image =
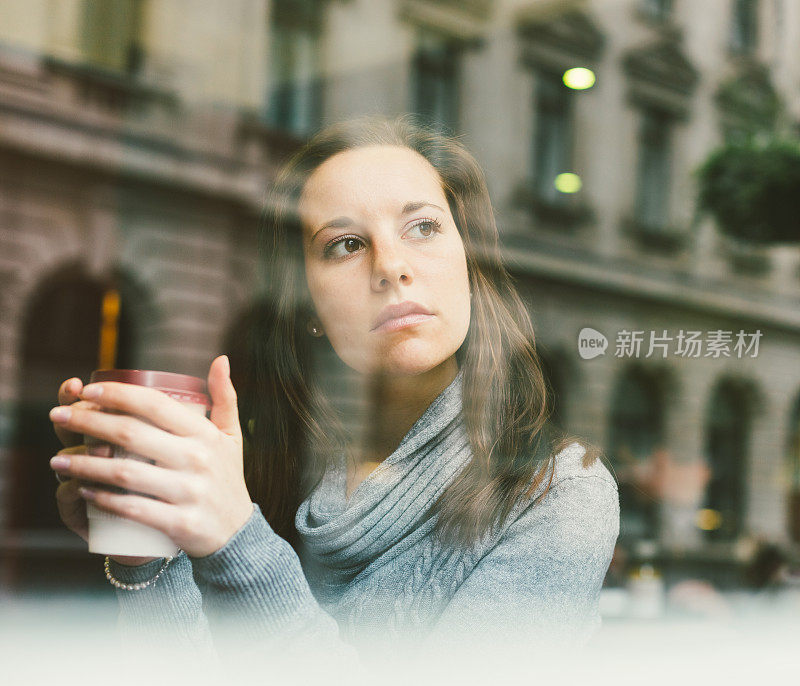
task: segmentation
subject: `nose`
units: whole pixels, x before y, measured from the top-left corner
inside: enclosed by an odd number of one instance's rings
[[[410,285],[413,279],[412,270],[402,246],[395,244],[401,239],[391,239],[380,242],[373,241],[372,287],[379,291],[401,284]]]

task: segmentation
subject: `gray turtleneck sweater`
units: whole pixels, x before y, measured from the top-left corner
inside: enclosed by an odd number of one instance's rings
[[[246,644],[251,654],[301,645],[340,654],[346,661],[383,659],[406,647],[414,651],[491,643],[505,646],[554,639],[562,644],[583,645],[599,627],[598,597],[619,530],[619,504],[616,483],[601,461],[583,466],[584,447],[575,442],[557,454],[553,484],[543,499],[518,501],[504,525],[467,550],[440,547],[431,534],[436,518],[429,516],[429,507],[472,457],[461,413],[462,370],[431,404],[392,453],[346,498],[346,471],[343,457],[329,466],[322,481],[298,509],[295,522],[302,544],[300,555],[270,527],[256,503],[250,520],[217,552],[197,559],[180,552],[156,584],[141,591],[116,590],[120,608],[118,626],[126,640],[155,635],[201,654],[244,653]],[[152,578],[164,560],[158,560],[134,568],[111,562],[111,573],[120,581],[135,582]]]

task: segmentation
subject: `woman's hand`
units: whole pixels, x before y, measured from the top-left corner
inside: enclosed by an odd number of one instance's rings
[[[77,490],[82,486],[88,486],[89,482],[77,479],[68,479],[61,482],[56,491],[57,506],[61,519],[67,527],[88,543],[88,521],[85,501]],[[99,409],[99,405],[79,399],[83,384],[79,378],[74,377],[65,381],[59,389],[58,398],[61,405]],[[55,431],[60,441],[65,447],[58,455],[87,454],[87,447],[82,444],[83,436],[72,432],[58,424],[54,424]],[[134,566],[144,564],[158,558],[131,556],[109,556],[115,561],[125,565]]]
[[[160,530],[191,557],[203,557],[218,551],[251,517],[253,506],[244,481],[242,435],[239,423],[236,392],[230,380],[228,358],[220,355],[212,363],[207,378],[212,404],[210,420],[196,413],[157,389],[116,382],[89,383],[79,394],[80,398],[112,412],[106,412],[87,406],[58,407],[51,410],[51,420],[66,432],[89,435],[155,461],[151,464],[131,459],[111,459],[82,454],[58,455],[51,460],[51,466],[61,474],[83,480],[109,484],[157,498],[149,498],[142,495],[112,493],[101,489],[79,489],[78,493],[103,509]],[[68,458],[70,464],[59,466],[59,458]]]

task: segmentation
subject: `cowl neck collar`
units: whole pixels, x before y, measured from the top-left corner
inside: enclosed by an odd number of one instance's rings
[[[409,430],[393,453],[362,481],[347,501],[346,496],[346,465],[344,452],[329,464],[321,482],[300,506],[296,514],[295,524],[307,552],[321,566],[349,575],[358,571],[407,537],[416,538],[413,534],[430,518],[429,509],[444,489],[468,463],[472,456],[461,413],[462,403],[463,372],[461,368],[454,379],[431,403]]]

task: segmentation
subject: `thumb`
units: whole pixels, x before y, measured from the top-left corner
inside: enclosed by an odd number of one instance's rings
[[[209,370],[208,379],[208,387],[212,405],[210,415],[211,422],[222,432],[241,439],[241,428],[239,422],[237,395],[230,378],[230,364],[227,355],[222,355],[213,360]]]

